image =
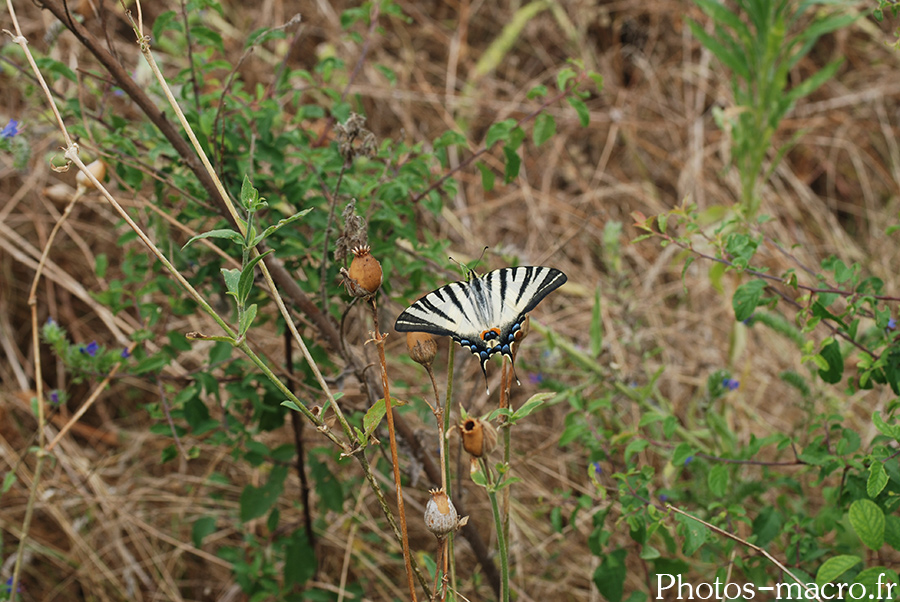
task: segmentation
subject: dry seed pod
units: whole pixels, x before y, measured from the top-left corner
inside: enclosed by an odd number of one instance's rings
[[[456,509],[449,497],[442,489],[433,489],[429,491],[432,497],[427,502],[425,513],[425,523],[427,528],[439,538],[443,538],[461,526]]]
[[[99,159],[90,163],[86,167],[97,180],[102,182],[106,175],[107,166],[103,160]],[[94,188],[94,184],[83,171],[79,171],[76,175],[76,182],[79,190],[84,191]]]
[[[406,340],[409,355],[413,360],[427,368],[431,366],[435,358],[437,351],[437,344],[433,336],[429,333],[415,332],[408,332]]]
[[[475,458],[479,458],[489,453],[496,447],[497,441],[497,432],[493,425],[486,421],[476,418],[468,418],[458,426],[461,434],[465,451]]]
[[[348,270],[340,271],[344,276],[344,283],[349,293],[355,297],[371,298],[381,286],[383,275],[380,263],[371,255],[369,246],[363,246],[352,249],[354,257]]]

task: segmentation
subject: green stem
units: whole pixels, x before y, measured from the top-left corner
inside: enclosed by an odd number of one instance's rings
[[[487,483],[486,490],[490,498],[497,536],[500,559],[501,581],[501,602],[509,602],[509,580],[507,539],[504,535],[500,509],[496,491],[494,488],[494,480],[487,463],[484,458],[480,458],[479,461]]]

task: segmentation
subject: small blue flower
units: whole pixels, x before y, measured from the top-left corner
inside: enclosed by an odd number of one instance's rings
[[[49,396],[51,404],[57,406],[60,404],[60,400],[59,391],[57,390],[52,390]]]
[[[732,391],[738,389],[740,385],[739,381],[735,379],[727,378],[722,379],[722,386]]]
[[[889,318],[887,328],[891,330],[895,329],[897,325],[896,319],[894,318]]]
[[[0,138],[10,139],[16,136],[19,132],[18,126],[20,122],[11,119],[7,125],[0,131]]]
[[[12,587],[13,577],[11,577],[6,581],[5,588],[5,593],[9,595],[12,591]],[[21,585],[20,583],[17,587],[17,593],[21,593],[22,589],[21,590]]]
[[[46,325],[48,326],[52,326],[56,324],[55,320],[51,317],[48,317],[46,321]]]
[[[694,456],[692,455],[690,456],[688,456],[684,461],[684,465],[686,466],[690,464],[694,459]]]
[[[668,501],[669,497],[667,494],[663,493],[658,496],[660,501],[664,502]]]
[[[86,346],[80,346],[79,351],[83,354],[89,355],[91,357],[95,357],[99,348],[97,341],[93,341]]]
[[[592,464],[593,470],[594,468],[595,475],[599,477],[603,473],[602,468],[599,463],[600,462],[593,462]]]
[[[121,356],[124,360],[125,359],[129,358],[131,355],[131,353],[127,347],[122,349]]]
[[[543,382],[544,378],[544,375],[540,373],[529,373],[528,376],[529,382],[534,385],[537,385]]]

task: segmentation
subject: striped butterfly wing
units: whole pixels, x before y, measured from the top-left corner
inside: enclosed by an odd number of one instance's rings
[[[545,296],[567,281],[565,274],[555,268],[543,267],[510,267],[492,271],[482,276],[476,276],[467,281],[454,282],[437,289],[415,302],[396,319],[395,330],[403,332],[424,332],[452,338],[479,358],[483,371],[492,354],[501,353],[512,359],[511,345],[525,317]]]

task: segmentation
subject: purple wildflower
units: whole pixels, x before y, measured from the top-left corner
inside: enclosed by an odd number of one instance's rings
[[[131,353],[127,347],[122,349],[121,356],[124,360],[125,359],[129,358],[131,355]]]
[[[603,473],[602,468],[599,463],[600,462],[593,462],[592,464],[593,470],[594,468],[595,475],[599,477]]]
[[[690,456],[688,456],[684,461],[684,465],[686,466],[690,464],[694,459],[694,456],[692,455]]]
[[[60,400],[59,391],[57,390],[52,390],[49,396],[51,404],[57,406],[60,404]]]
[[[722,386],[732,391],[738,389],[740,385],[739,381],[735,379],[727,378],[722,379]]]
[[[93,341],[86,346],[80,346],[79,351],[83,354],[89,355],[91,357],[95,357],[99,348],[97,341]]]
[[[543,382],[544,378],[543,374],[539,373],[529,373],[528,376],[529,382],[534,385],[537,385]]]
[[[658,496],[660,501],[664,502],[668,501],[669,497],[667,494],[663,493]]]
[[[7,125],[0,131],[0,138],[9,139],[15,137],[19,132],[18,126],[20,122],[11,119]]]
[[[894,318],[889,318],[887,328],[891,330],[895,329],[897,325],[896,319]]]

